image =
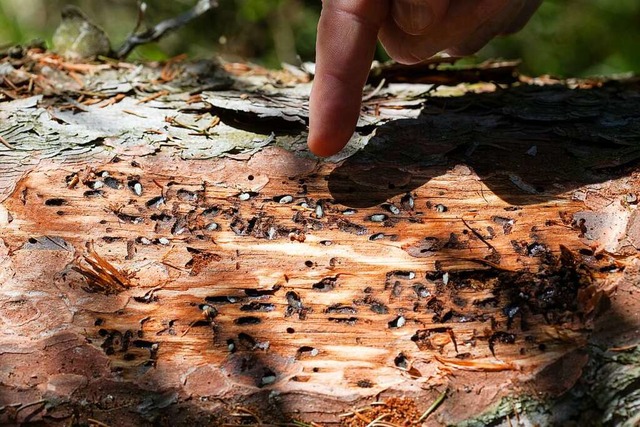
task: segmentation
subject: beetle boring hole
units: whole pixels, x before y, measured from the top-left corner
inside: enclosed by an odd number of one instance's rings
[[[313,262],[309,260],[307,260],[306,262],[305,260],[305,265],[310,268],[313,267]]]
[[[407,369],[408,367],[408,361],[404,354],[400,353],[394,358],[394,362],[395,366],[400,368],[403,369]]]
[[[244,347],[249,350],[253,350],[256,344],[256,340],[251,336],[246,333],[242,332],[238,334],[238,340],[240,344]]]
[[[361,388],[371,388],[375,385],[368,379],[362,379],[357,382],[357,386]]]
[[[230,304],[237,303],[240,298],[239,297],[231,296],[208,296],[204,298],[207,303],[216,304]]]
[[[305,356],[310,356],[314,357],[318,355],[319,351],[315,348],[310,346],[302,346],[298,348],[297,353],[298,357]]]
[[[332,290],[336,287],[337,277],[327,277],[325,278],[324,278],[319,282],[312,285],[312,288],[317,291],[323,292],[327,292]]]
[[[36,239],[32,237],[28,239],[28,242],[32,244],[36,244],[38,242],[37,239]]]
[[[288,327],[287,329],[286,327],[286,331],[289,335],[290,334],[296,333],[295,332],[294,328],[290,327]]]
[[[406,319],[402,316],[398,316],[393,320],[389,322],[388,323],[388,327],[391,328],[400,328],[406,324]]]
[[[250,181],[253,181],[254,180],[254,176],[252,175],[248,175],[247,179]]]
[[[104,319],[100,318],[96,318],[94,322],[94,326],[99,326],[103,325],[104,321]]]
[[[265,303],[255,302],[255,301],[248,304],[245,304],[240,307],[241,312],[242,311],[257,312],[269,312],[275,310],[275,305],[270,303]]]
[[[262,387],[267,386],[273,384],[276,380],[276,373],[270,369],[269,368],[265,368],[262,376],[259,383],[258,387]]]
[[[253,316],[245,316],[237,318],[233,322],[237,325],[253,325],[261,323],[261,319],[257,317]]]
[[[45,200],[45,204],[47,206],[62,206],[67,204],[67,202],[65,199],[59,198],[53,198]]]

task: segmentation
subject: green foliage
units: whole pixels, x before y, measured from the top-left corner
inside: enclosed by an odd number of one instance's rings
[[[561,76],[582,76],[640,71],[640,56],[637,46],[640,35],[640,3],[636,0],[546,0],[524,30],[512,36],[497,39],[478,54],[483,57],[499,56],[513,58],[522,58],[525,71],[533,75],[537,75],[546,73]]]
[[[524,71],[533,75],[550,74],[561,76],[580,76],[640,71],[640,56],[637,46],[640,35],[640,2],[636,0],[546,0],[528,25],[518,34],[496,39],[475,56],[478,61],[491,57],[522,58]],[[161,59],[185,52],[194,57],[220,55],[232,60],[249,60],[277,68],[281,62],[296,62],[300,60],[313,60],[316,25],[321,5],[320,0],[219,0],[220,6],[212,12],[155,44],[136,49],[131,59]],[[112,45],[117,46],[133,28],[136,18],[136,0],[113,0],[109,2],[99,2],[87,0],[0,0],[0,46],[15,43],[24,43],[38,37],[49,42],[59,20],[59,12],[65,2],[81,6],[93,20],[104,28],[110,36]],[[179,0],[173,1],[147,0],[148,10],[145,24],[150,25],[183,12],[193,5],[197,0]],[[385,59],[384,52],[379,48],[378,59]]]

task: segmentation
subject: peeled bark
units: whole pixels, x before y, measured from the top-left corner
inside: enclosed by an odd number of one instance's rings
[[[349,150],[323,161],[305,151],[306,96],[309,86],[301,76],[230,64],[221,69],[202,63],[155,66],[93,65],[70,78],[70,65],[58,62],[57,71],[37,67],[28,71],[44,82],[27,92],[23,84],[2,85],[0,162],[0,216],[1,394],[4,422],[16,422],[195,425],[241,421],[343,423],[366,425],[369,403],[399,395],[413,400],[412,414],[421,414],[446,390],[445,399],[425,421],[426,425],[498,423],[516,415],[543,423],[579,419],[582,402],[570,398],[573,389],[592,397],[593,421],[632,420],[639,396],[624,388],[638,379],[637,350],[640,218],[637,210],[640,98],[637,81],[548,81],[523,78],[510,87],[488,84],[448,86],[415,98],[430,88],[422,83],[385,86],[365,101],[362,122]],[[13,79],[28,63],[49,64],[57,58],[31,51],[24,61],[3,77]],[[612,389],[611,376],[622,381]]]

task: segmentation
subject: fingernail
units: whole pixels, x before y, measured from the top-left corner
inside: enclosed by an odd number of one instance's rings
[[[397,0],[392,3],[392,15],[397,25],[405,32],[411,35],[421,35],[432,23],[434,14],[430,5],[422,0]]]

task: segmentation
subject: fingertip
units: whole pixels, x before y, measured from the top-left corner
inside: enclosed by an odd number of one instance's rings
[[[375,51],[377,35],[381,25],[388,13],[389,2],[380,0],[325,0],[318,27],[316,58],[316,71],[309,105],[310,115],[308,144],[310,151],[319,156],[326,157],[337,153],[347,144],[355,129],[359,116],[363,89]]]
[[[331,126],[318,124],[318,126],[310,126],[309,137],[308,135],[307,143],[310,151],[315,155],[321,157],[328,157],[338,153],[346,146],[352,136],[352,132]]]
[[[319,157],[328,157],[333,155],[339,152],[343,147],[335,147],[329,142],[323,139],[319,138],[315,138],[310,135],[307,142],[310,151],[315,155]]]

